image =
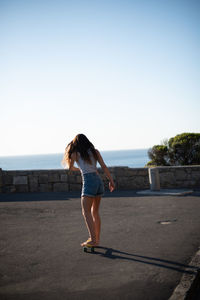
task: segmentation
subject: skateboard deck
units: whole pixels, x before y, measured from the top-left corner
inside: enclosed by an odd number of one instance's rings
[[[95,251],[95,247],[93,246],[83,246],[83,251],[86,252],[90,252],[94,253]]]

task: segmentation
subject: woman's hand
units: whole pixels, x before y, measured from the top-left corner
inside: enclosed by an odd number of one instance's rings
[[[96,148],[96,152],[98,159],[98,161],[100,165],[104,171],[105,174],[109,181],[109,186],[110,192],[114,192],[113,191],[115,188],[114,182],[112,177],[109,171],[109,170],[105,164],[101,155],[99,151]]]
[[[109,186],[110,192],[114,192],[113,191],[115,188],[114,182],[109,182]]]

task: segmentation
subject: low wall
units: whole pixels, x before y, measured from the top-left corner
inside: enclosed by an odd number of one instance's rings
[[[160,184],[161,188],[200,188],[200,167],[199,165],[197,166],[186,166],[166,167],[158,167],[160,180]]]
[[[81,191],[81,176],[79,172],[71,172],[68,170],[31,170],[5,171],[0,169],[0,193],[42,192]],[[200,188],[200,166],[185,166],[183,167],[158,167],[160,178],[160,182],[161,188]],[[149,189],[149,185],[148,168],[111,167],[113,168],[109,168],[115,182],[116,189],[121,190],[134,190]],[[98,170],[104,182],[106,189],[108,189],[108,181],[103,173],[101,169]]]

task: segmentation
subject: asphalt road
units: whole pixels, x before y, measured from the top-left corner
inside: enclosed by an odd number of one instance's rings
[[[79,193],[0,194],[0,300],[15,300],[27,300],[95,299],[111,299],[156,300],[167,300],[185,272],[190,273],[194,272],[194,267],[187,268],[189,262],[200,246],[200,194],[196,193],[186,196],[139,196],[133,191],[125,192],[121,191],[106,195],[102,200],[100,212],[102,221],[101,248],[97,248],[95,253],[84,253],[79,244],[87,239],[88,235],[81,213]]]

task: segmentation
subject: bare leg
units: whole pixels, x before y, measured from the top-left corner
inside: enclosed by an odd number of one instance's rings
[[[92,197],[83,196],[81,199],[82,211],[89,234],[90,239],[91,237],[91,242],[92,244],[96,244],[96,233],[93,218],[91,214],[91,210],[93,202],[94,202],[94,198]]]
[[[99,244],[100,237],[101,225],[101,221],[99,213],[99,209],[101,198],[101,196],[96,196],[93,201],[91,211],[93,219],[95,229],[96,239],[96,243]]]

